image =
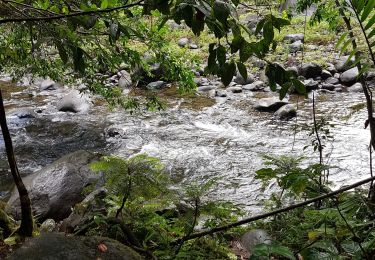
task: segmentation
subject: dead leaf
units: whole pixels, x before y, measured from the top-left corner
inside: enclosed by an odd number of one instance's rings
[[[106,245],[102,243],[101,242],[98,246],[99,251],[103,253],[107,251],[108,249]]]

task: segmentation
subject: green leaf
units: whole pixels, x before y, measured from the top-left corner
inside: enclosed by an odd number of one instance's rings
[[[102,0],[100,8],[102,9],[106,9],[108,6],[108,0]]]
[[[237,68],[239,72],[244,79],[247,79],[248,78],[246,66],[242,63],[241,62],[237,62]]]
[[[277,172],[275,171],[271,168],[264,168],[260,169],[255,172],[256,174],[255,178],[257,179],[268,180],[275,178],[277,176]]]
[[[362,22],[365,21],[371,12],[372,11],[374,10],[375,6],[375,0],[367,0],[367,4],[365,6],[361,16],[361,20]]]
[[[240,48],[240,58],[241,62],[246,62],[255,51],[255,45],[252,41],[252,43],[247,43],[249,42],[244,41]]]
[[[375,13],[370,20],[368,22],[365,27],[365,30],[367,30],[371,28],[375,23]]]
[[[219,0],[216,0],[213,5],[213,9],[215,18],[222,23],[226,23],[227,20],[230,14],[230,10],[228,5],[224,2]]]
[[[280,100],[284,99],[289,90],[292,85],[291,83],[286,83],[284,84],[283,84],[279,92],[279,98]],[[274,89],[273,91],[275,91]]]
[[[56,41],[55,40],[55,44],[58,50],[60,58],[65,65],[68,61],[68,56],[66,51],[64,47],[61,43],[62,42]]]
[[[299,94],[301,94],[305,95],[306,93],[306,88],[304,84],[299,80],[297,79],[293,79],[292,81],[293,85]]]
[[[83,49],[79,47],[75,47],[74,49],[73,47],[73,60],[74,70],[79,72],[84,74],[85,68],[84,53]]]
[[[375,36],[375,27],[368,35],[368,39],[373,38],[371,37]]]
[[[271,43],[273,41],[274,37],[274,31],[273,26],[271,21],[268,21],[264,24],[263,29],[263,35],[264,39],[267,43]]]
[[[347,40],[343,45],[340,50],[340,55],[342,55],[346,50],[348,48],[352,41],[351,37],[350,39]]]
[[[230,85],[228,84],[232,81],[234,74],[235,76],[236,70],[236,66],[234,62],[230,62],[232,63],[225,63],[223,67],[222,65],[221,72],[221,79],[223,83],[225,86]]]
[[[255,33],[256,35],[260,33],[260,32],[263,28],[264,25],[267,20],[267,17],[264,18],[258,22],[257,26],[256,27]]]
[[[220,66],[224,65],[226,61],[226,50],[224,46],[220,45],[217,48],[216,52],[217,54],[217,61],[218,61]]]
[[[342,34],[338,40],[335,46],[335,48],[338,48],[345,39],[348,34],[347,32],[346,32]]]

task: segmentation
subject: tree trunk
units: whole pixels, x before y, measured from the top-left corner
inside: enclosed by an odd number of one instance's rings
[[[16,186],[19,193],[20,200],[21,206],[21,225],[18,231],[19,234],[23,236],[32,236],[33,228],[33,223],[31,206],[31,202],[26,188],[19,173],[15,157],[14,155],[12,142],[8,127],[7,126],[5,111],[2,94],[0,88],[0,123],[6,150],[8,161],[12,176]]]

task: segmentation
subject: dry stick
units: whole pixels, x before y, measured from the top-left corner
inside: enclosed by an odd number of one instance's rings
[[[2,93],[0,88],[0,123],[6,150],[8,161],[12,176],[16,186],[19,193],[20,200],[21,206],[21,225],[18,231],[20,235],[25,236],[32,236],[33,228],[33,223],[31,206],[31,202],[26,188],[19,173],[15,157],[14,155],[12,142],[9,130],[7,126],[5,110],[3,102]]]
[[[73,13],[56,15],[52,16],[33,17],[27,18],[12,18],[2,19],[0,20],[0,24],[20,22],[30,22],[47,21],[63,19],[80,16],[96,14],[103,13],[109,13],[111,12],[129,8],[131,7],[145,5],[143,4],[144,0],[142,0],[138,1],[138,2],[121,6],[117,7],[103,9],[97,10],[85,11],[81,11]]]
[[[336,195],[352,189],[360,186],[367,183],[375,180],[375,176],[374,176],[355,183],[334,191],[302,202],[295,204],[273,211],[263,214],[252,217],[247,218],[230,224],[214,228],[210,230],[200,232],[193,234],[188,237],[183,239],[186,241],[197,238],[223,231],[252,222],[270,217],[270,216],[274,216],[281,213],[290,211],[294,209],[302,207],[324,199],[336,196]],[[177,239],[176,243],[180,242]]]

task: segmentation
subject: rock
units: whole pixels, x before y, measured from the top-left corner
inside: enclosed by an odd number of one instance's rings
[[[336,73],[334,74],[334,78],[335,78],[339,79],[340,77],[340,73]]]
[[[159,90],[165,87],[166,85],[167,84],[163,81],[154,81],[156,82],[152,82],[147,85],[146,88],[150,90]]]
[[[303,46],[303,43],[299,40],[297,41],[296,41],[289,45],[289,48],[290,52],[295,53],[302,50]]]
[[[348,91],[351,92],[362,92],[363,90],[362,84],[358,82],[352,85],[353,86],[348,87]]]
[[[57,110],[65,112],[82,113],[87,113],[90,108],[89,97],[83,94],[78,91],[72,91],[61,99],[61,100],[56,104]]]
[[[330,71],[326,70],[322,70],[321,77],[321,79],[325,80],[331,77],[332,77],[332,75]]]
[[[337,71],[334,65],[330,63],[327,63],[327,71],[329,71],[333,76],[336,72],[337,74]]]
[[[287,102],[274,97],[270,97],[272,98],[263,98],[259,100],[255,103],[254,108],[259,111],[263,111],[274,112],[278,110],[281,107],[289,103]]]
[[[373,71],[369,71],[371,72],[367,72],[365,76],[365,80],[368,81],[374,80],[375,78],[375,72]]]
[[[313,90],[314,90],[318,89],[319,85],[319,82],[315,81],[316,80],[308,79],[310,80],[306,80],[303,82],[306,88],[306,91],[309,92]]]
[[[216,95],[216,90],[215,89],[211,89],[213,90],[208,91],[208,96],[212,98],[214,98]]]
[[[189,43],[189,39],[185,37],[182,38],[181,37],[178,41],[178,45],[181,47],[184,47],[188,45]]]
[[[323,83],[321,88],[325,90],[333,91],[335,89],[335,85],[327,83]]]
[[[236,86],[232,86],[234,87],[228,87],[226,90],[233,93],[241,93],[242,91],[242,87]]]
[[[271,237],[268,234],[265,230],[259,229],[255,229],[250,231],[249,231],[242,235],[240,239],[241,243],[245,249],[246,248],[249,252],[252,252],[254,247],[259,244],[270,244],[272,241]]]
[[[234,82],[238,84],[243,85],[249,84],[254,82],[254,77],[249,72],[247,75],[247,79],[244,79],[240,73],[238,72],[235,78]]]
[[[208,85],[206,86],[202,86],[198,87],[198,91],[201,92],[206,92],[211,90],[216,89],[216,87],[212,85]]]
[[[216,92],[216,96],[219,97],[227,97],[227,92],[223,90],[217,90]]]
[[[8,257],[9,260],[17,260],[21,259],[34,260],[60,260],[64,259],[71,260],[87,260],[94,259],[117,260],[140,260],[144,258],[128,247],[115,240],[109,238],[94,236],[87,237],[71,236],[67,236],[62,233],[46,233],[28,240],[18,249],[13,254]],[[103,244],[108,248],[104,252],[99,250],[97,246]]]
[[[288,104],[283,106],[276,111],[274,115],[278,118],[281,119],[289,119],[296,116],[297,115],[297,111],[295,106],[291,104]]]
[[[248,84],[243,86],[243,89],[253,91],[261,91],[265,89],[266,88],[266,84],[262,81],[255,81],[254,83]]]
[[[300,67],[299,71],[299,75],[301,75],[305,77],[306,78],[314,78],[320,76],[322,72],[322,69],[318,64],[314,63],[305,63]]]
[[[40,232],[43,233],[53,232],[56,228],[56,222],[52,219],[48,219],[46,220],[41,224],[40,228]]]
[[[20,119],[28,119],[35,118],[37,117],[37,113],[31,108],[26,107],[24,108],[16,109],[16,110],[11,112],[11,115],[14,116],[18,117]]]
[[[60,84],[55,82],[55,81],[48,79],[43,80],[40,84],[39,88],[41,91],[46,90],[55,90],[61,87],[61,85]]]
[[[200,47],[196,44],[193,44],[193,43],[189,45],[189,49],[197,49]]]
[[[118,81],[118,87],[122,89],[126,89],[132,86],[132,79],[130,73],[127,72],[123,70],[123,71],[120,72],[120,77]]]
[[[344,90],[342,85],[335,85],[335,87],[334,91],[337,92],[343,92]]]
[[[256,27],[258,23],[261,19],[261,17],[256,14],[251,14],[249,15],[245,18],[245,19],[244,23],[246,24],[250,31],[255,32],[256,28]]]
[[[353,56],[349,62],[347,62],[349,57],[350,56],[342,56],[336,61],[335,66],[335,67],[338,72],[342,72],[350,69],[354,67],[353,66],[355,59]]]
[[[293,73],[293,75],[297,77],[298,75],[298,68],[296,66],[293,66],[289,67],[285,70],[292,73]]]
[[[334,77],[330,77],[326,79],[325,82],[325,83],[334,85],[339,84],[339,79]]]
[[[39,219],[44,220],[48,218],[59,220],[66,218],[71,212],[71,208],[76,204],[82,201],[84,197],[82,193],[84,188],[95,183],[99,180],[101,175],[91,171],[89,164],[98,159],[97,155],[82,150],[66,155],[53,163],[30,175],[26,176],[23,180],[27,189],[28,189],[34,215]],[[16,219],[20,219],[20,204],[17,190],[13,189],[7,205],[7,211]]]
[[[254,62],[253,60],[253,65],[258,68],[262,69],[266,67],[267,63],[263,60],[256,58]]]
[[[285,36],[283,40],[286,41],[290,41],[292,43],[299,41],[303,42],[304,40],[304,34],[289,34]]]
[[[340,75],[340,82],[346,85],[351,85],[357,81],[357,78],[359,74],[357,66],[353,68],[348,70],[344,72]]]

